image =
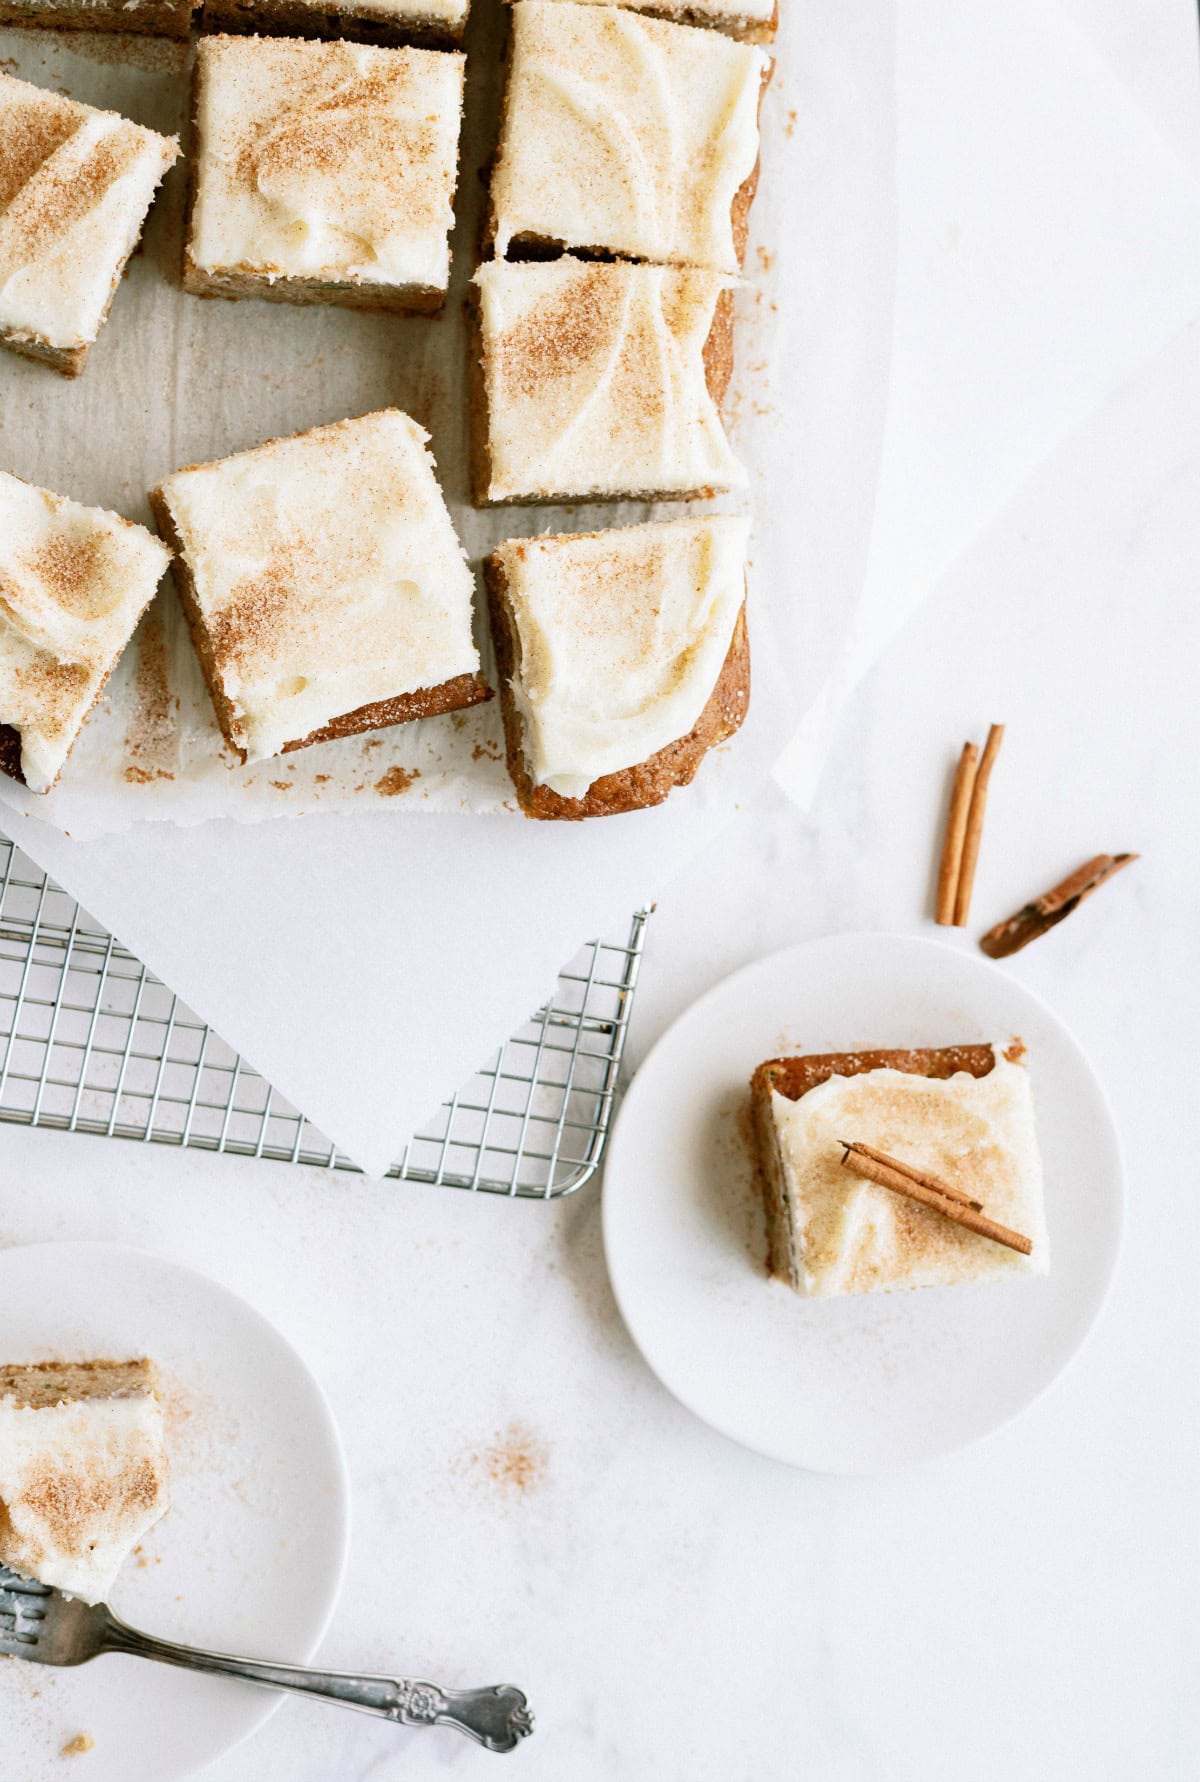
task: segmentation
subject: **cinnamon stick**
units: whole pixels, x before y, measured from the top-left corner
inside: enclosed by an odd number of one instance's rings
[[[1115,855],[1104,854],[1096,855],[1055,887],[1022,907],[1015,915],[996,925],[981,938],[979,945],[988,956],[997,959],[1011,956],[1054,927],[1118,872],[1140,856],[1127,852]]]
[[[982,1211],[982,1203],[972,1198],[956,1187],[933,1175],[907,1163],[902,1163],[875,1149],[862,1143],[841,1141],[846,1145],[847,1150],[899,1171],[914,1181],[948,1198],[970,1207],[977,1211]]]
[[[992,1220],[973,1206],[959,1199],[947,1196],[944,1190],[930,1188],[910,1166],[852,1142],[840,1141],[845,1146],[841,1165],[856,1174],[894,1192],[935,1209],[954,1222],[1026,1256],[1032,1253],[1032,1239]]]
[[[1004,734],[1004,724],[992,724],[979,761],[969,804],[956,892],[953,925],[962,927],[967,924],[986,809],[988,783]]]
[[[963,747],[954,778],[938,875],[935,921],[940,925],[953,925],[955,906],[969,806],[975,781],[979,750],[973,742],[967,742]]]

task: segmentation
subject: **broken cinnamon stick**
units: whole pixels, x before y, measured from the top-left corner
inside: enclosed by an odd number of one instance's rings
[[[956,898],[969,808],[976,775],[978,748],[973,742],[967,742],[963,748],[954,778],[938,876],[935,920],[940,925],[953,925]]]
[[[856,1174],[898,1194],[933,1208],[954,1222],[1026,1256],[1032,1253],[1032,1240],[1025,1236],[992,1220],[963,1200],[948,1196],[943,1189],[931,1189],[910,1166],[853,1142],[839,1141],[845,1147],[841,1165]]]
[[[979,761],[969,804],[956,892],[953,926],[965,926],[968,918],[986,810],[988,783],[1004,734],[1004,724],[992,724]]]
[[[1049,891],[1023,906],[1015,915],[996,925],[981,938],[979,945],[988,956],[997,959],[1011,956],[1058,924],[1082,902],[1123,868],[1140,856],[1127,852],[1115,855],[1101,854],[1094,857]]]

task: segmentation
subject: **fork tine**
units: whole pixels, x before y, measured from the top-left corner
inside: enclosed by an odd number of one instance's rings
[[[11,1592],[32,1596],[48,1596],[52,1593],[50,1587],[21,1575],[0,1564],[0,1593]]]

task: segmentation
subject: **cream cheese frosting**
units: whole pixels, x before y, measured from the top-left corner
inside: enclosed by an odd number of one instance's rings
[[[486,406],[490,500],[672,495],[742,486],[746,478],[729,445],[707,383],[704,352],[720,296],[732,283],[722,275],[692,269],[581,261],[568,256],[550,262],[486,263],[476,273]]]
[[[732,273],[738,270],[739,254],[731,215],[735,197],[758,163],[758,103],[770,63],[764,52],[718,33],[646,17],[611,6],[570,4],[568,0],[522,0],[513,7],[513,30],[500,155],[490,186],[496,252],[503,257],[514,239],[529,238],[616,253],[655,262],[695,265]]]
[[[190,225],[188,256],[200,271],[436,289],[447,286],[465,63],[462,53],[280,38],[208,36],[196,47],[198,174]]]
[[[123,1560],[168,1508],[168,1474],[161,1407],[152,1392],[112,1398],[89,1398],[35,1406],[20,1403],[13,1395],[0,1397],[0,1558],[15,1571],[92,1603],[106,1600]]]
[[[0,72],[0,330],[58,348],[84,347],[96,339],[122,267],[135,245],[156,188],[178,153],[178,142],[107,111],[99,111]]]
[[[639,764],[691,731],[707,704],[726,657],[745,594],[744,567],[750,521],[742,517],[706,516],[587,534],[512,540],[497,549],[519,645],[512,695],[523,722],[523,747],[531,778],[567,798],[582,798],[596,779]]]
[[[398,410],[386,410],[322,427],[173,475],[161,487],[192,581],[195,599],[231,716],[232,736],[250,760],[263,759],[365,705],[434,686],[480,669],[472,632],[474,582],[444,503],[423,429]]]
[[[20,733],[22,774],[31,791],[45,792],[58,775],[105,680],[129,640],[171,557],[166,547],[147,530],[105,510],[87,507],[0,471],[0,722]]]
[[[849,1077],[835,1076],[792,1101],[774,1092],[772,1114],[803,1292],[815,1297],[964,1282],[1049,1271],[1049,1249],[1043,1202],[1043,1180],[1028,1070],[1006,1056],[1003,1042],[994,1044],[995,1066],[981,1078],[962,1071],[942,1081],[885,1067]],[[1033,1239],[1029,1258],[954,1223],[936,1211],[853,1175],[842,1166],[843,1141],[861,1142],[948,1180],[982,1203],[985,1215]]]

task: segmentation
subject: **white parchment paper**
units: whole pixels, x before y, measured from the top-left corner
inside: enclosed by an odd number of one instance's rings
[[[762,516],[753,564],[754,721],[685,797],[699,808],[721,807],[768,769],[836,652],[856,590],[851,564],[865,536],[882,433],[893,255],[886,4],[849,8],[885,36],[862,67],[829,0],[788,20],[764,110],[762,179],[739,308],[738,369],[729,412],[738,450],[754,470],[753,502]],[[632,505],[477,512],[469,502],[464,294],[473,267],[483,189],[481,171],[494,145],[503,9],[497,0],[478,0],[472,28],[451,299],[441,319],[364,315],[337,308],[197,300],[179,289],[184,169],[169,178],[139,253],[81,381],[73,385],[6,354],[0,364],[0,462],[26,478],[146,521],[146,490],[172,470],[346,415],[395,404],[426,425],[458,535],[475,563],[501,538],[531,531],[581,529],[651,517],[656,510]],[[243,821],[318,811],[467,812],[515,817],[497,705],[317,747],[247,769],[233,762],[223,744],[173,590],[165,585],[53,792],[40,799],[4,783],[3,802],[82,839],[151,818],[189,824],[224,815]],[[5,64],[22,76],[168,131],[181,128],[187,97],[186,52],[170,44],[9,31],[0,38]],[[799,528],[766,525],[768,516],[794,512],[803,486],[805,520]],[[830,429],[836,387],[858,391]],[[485,671],[493,666],[485,624],[479,624]]]

